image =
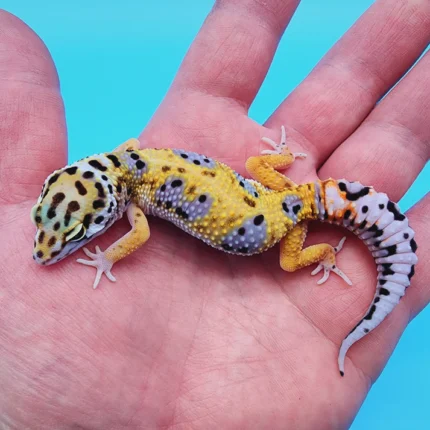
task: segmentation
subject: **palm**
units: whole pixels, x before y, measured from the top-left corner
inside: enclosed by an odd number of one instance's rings
[[[3,149],[1,187],[0,227],[3,244],[0,261],[2,311],[0,321],[1,384],[9,395],[0,401],[0,411],[13,422],[17,405],[27,412],[26,420],[35,426],[50,421],[46,428],[81,425],[97,428],[135,428],[192,424],[201,428],[281,428],[292,422],[294,428],[339,428],[350,422],[374,379],[383,367],[410,314],[416,314],[427,302],[430,294],[424,285],[426,267],[421,266],[412,288],[388,321],[349,351],[345,379],[338,377],[336,359],[340,342],[366,310],[375,289],[374,263],[363,245],[350,236],[338,262],[354,283],[352,288],[333,276],[323,288],[317,286],[308,269],[290,275],[279,269],[277,248],[257,257],[239,258],[219,253],[164,222],[151,219],[151,238],[146,246],[114,267],[117,285],[104,281],[95,293],[90,287],[94,273],[69,258],[59,265],[41,270],[30,259],[33,230],[29,222],[29,212],[46,174],[65,164],[64,132],[61,106],[51,63],[36,56],[48,82],[44,88],[2,80],[3,103],[8,107],[16,97],[16,92],[41,103],[51,100],[43,121],[37,117],[30,129],[23,114],[5,130],[0,141]],[[289,173],[297,182],[315,178],[317,167],[321,176],[345,177],[371,184],[398,200],[428,158],[428,148],[419,142],[427,139],[425,95],[410,96],[415,80],[408,79],[372,113],[373,117],[353,134],[356,124],[342,116],[351,97],[308,103],[306,82],[272,115],[273,131],[256,124],[246,117],[246,103],[251,101],[252,88],[241,92],[241,81],[215,97],[202,90],[186,91],[190,67],[199,54],[204,29],[165,101],[142,137],[143,144],[189,148],[216,157],[242,172],[245,159],[261,150],[260,136],[277,137],[279,124],[286,123],[293,150],[309,153],[307,161],[297,161]],[[398,115],[417,139],[414,148],[407,150],[398,131],[387,128],[385,133],[368,124]],[[410,215],[419,240],[421,256],[428,250],[422,214],[430,203],[428,199]],[[335,243],[345,231],[324,227],[324,231],[311,230],[310,241]],[[3,14],[4,25],[19,29],[37,53],[44,48],[22,24]],[[97,241],[103,249],[129,227],[122,221]],[[392,178],[392,161],[401,156],[410,164],[410,174]],[[395,57],[376,67],[393,70],[393,80],[406,66]],[[350,116],[360,122],[372,107],[372,100],[364,100]],[[325,102],[330,116],[318,130],[310,126]],[[20,59],[15,39],[8,48],[16,52],[18,69],[8,71],[17,76],[29,63]],[[415,75],[424,87],[430,73],[418,65]],[[327,75],[317,69],[311,80],[326,86]],[[17,172],[16,160],[26,165],[25,182]],[[375,98],[386,89],[379,84],[366,97]],[[247,79],[258,89],[258,71]],[[419,52],[420,42],[415,33],[412,52]],[[208,72],[220,77],[222,64]],[[359,93],[354,85],[349,89],[354,97],[365,97]],[[42,155],[55,147],[55,153],[47,160]],[[408,93],[409,114],[402,110]],[[23,149],[32,147],[32,162]],[[15,137],[21,129],[29,130],[25,136]],[[284,22],[292,10],[283,11]]]

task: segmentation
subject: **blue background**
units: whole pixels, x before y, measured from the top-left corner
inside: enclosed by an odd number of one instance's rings
[[[2,7],[18,16],[37,32],[49,48],[58,69],[67,115],[69,135],[69,154],[72,161],[92,153],[106,151],[131,136],[139,134],[163,98],[184,55],[213,4],[210,0],[159,1],[123,0],[75,0],[71,2],[48,0],[1,0]],[[282,41],[268,76],[250,112],[251,117],[260,122],[264,121],[287,94],[294,89],[319,60],[353,23],[373,2],[369,0],[303,0]],[[430,428],[429,396],[430,380],[430,345],[428,331],[430,324],[430,306],[410,324],[383,373],[371,391],[351,428],[355,430],[364,429],[415,429]],[[407,209],[429,191],[430,165],[428,164],[401,202],[402,209]]]

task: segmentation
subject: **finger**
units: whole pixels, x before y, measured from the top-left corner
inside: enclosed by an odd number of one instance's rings
[[[430,2],[426,0],[409,1],[389,0],[378,0],[328,53],[305,80],[279,107],[267,123],[272,129],[283,123],[287,125],[287,134],[299,143],[314,156],[316,165],[321,163],[338,145],[352,133],[368,114],[377,102],[413,64],[428,44],[430,39]]]
[[[207,18],[199,34],[195,40],[182,65],[174,82],[172,90],[177,91],[190,90],[234,100],[242,107],[248,108],[260,87],[275,53],[279,41],[300,0],[268,0],[264,2],[256,0],[219,0]]]
[[[339,147],[321,168],[319,173],[322,178],[330,176],[347,178],[371,185],[376,189],[388,193],[393,200],[399,200],[410,186],[424,166],[430,156],[430,95],[426,90],[430,85],[430,53],[427,53],[401,82],[390,92],[374,110],[354,134]]]
[[[47,175],[66,162],[66,132],[63,107],[57,74],[48,51],[36,34],[17,18],[4,11],[0,11],[0,134],[0,199],[7,201],[20,201],[37,196]]]

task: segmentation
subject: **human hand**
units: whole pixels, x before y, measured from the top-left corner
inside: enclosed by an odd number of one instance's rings
[[[345,378],[339,378],[336,359],[341,340],[363,315],[373,295],[376,281],[375,264],[365,247],[351,234],[337,262],[353,281],[353,288],[333,277],[322,287],[317,287],[307,268],[291,275],[279,269],[277,248],[259,257],[243,258],[221,254],[166,223],[151,219],[151,238],[145,247],[115,266],[116,285],[104,280],[95,293],[90,287],[94,272],[77,264],[73,256],[52,267],[39,268],[30,258],[34,231],[28,216],[47,174],[66,164],[66,137],[63,109],[55,71],[48,53],[38,38],[18,20],[3,12],[0,16],[0,89],[0,146],[0,228],[3,245],[0,250],[0,385],[4,394],[0,399],[0,424],[21,429],[84,428],[107,429],[168,427],[197,428],[347,428],[371,385],[381,371],[406,324],[429,302],[428,268],[420,264],[406,295],[387,321],[348,351]],[[288,174],[297,182],[330,177],[361,181],[389,194],[392,200],[399,200],[429,157],[429,95],[425,90],[430,82],[429,54],[423,57],[408,76],[374,109],[374,105],[414,62],[429,41],[430,7],[427,2],[378,1],[275,112],[264,128],[247,118],[247,110],[261,84],[282,33],[297,2],[228,0],[218,2],[192,47],[166,99],[142,135],[141,142],[149,146],[172,146],[207,153],[244,173],[244,159],[263,150],[262,135],[278,139],[280,125],[285,123],[291,149],[308,153],[308,159],[294,164]],[[421,261],[429,254],[429,196],[407,214],[416,233]],[[325,226],[312,230],[308,241],[336,243],[346,231]],[[96,241],[104,249],[129,228],[124,221]]]

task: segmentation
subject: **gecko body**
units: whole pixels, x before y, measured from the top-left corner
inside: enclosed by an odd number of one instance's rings
[[[244,256],[261,253],[280,242],[280,262],[283,269],[290,272],[318,262],[313,274],[323,271],[322,284],[333,271],[351,285],[349,278],[337,267],[335,256],[341,249],[345,238],[335,247],[328,244],[321,244],[303,249],[308,221],[316,220],[338,224],[353,232],[365,242],[375,259],[378,273],[377,288],[372,302],[362,319],[346,337],[341,346],[338,361],[340,373],[344,375],[344,358],[349,347],[377,326],[392,310],[404,294],[414,273],[416,244],[413,230],[409,227],[407,219],[387,196],[357,182],[331,179],[298,185],[277,171],[286,167],[305,154],[292,154],[285,145],[285,131],[283,127],[280,144],[265,139],[274,149],[263,151],[264,155],[249,158],[245,167],[254,179],[246,179],[226,165],[201,154],[175,149],[138,149],[139,141],[131,139],[112,152],[87,157],[52,173],[46,180],[31,216],[37,228],[34,244],[33,258],[39,265],[55,264],[101,234],[126,213],[132,227],[131,231],[103,252],[97,246],[95,254],[83,248],[90,260],[78,259],[80,263],[96,267],[96,288],[103,273],[111,280],[116,280],[111,272],[112,265],[136,250],[149,239],[149,230],[146,215],[153,215],[168,220],[183,230],[221,251]]]

